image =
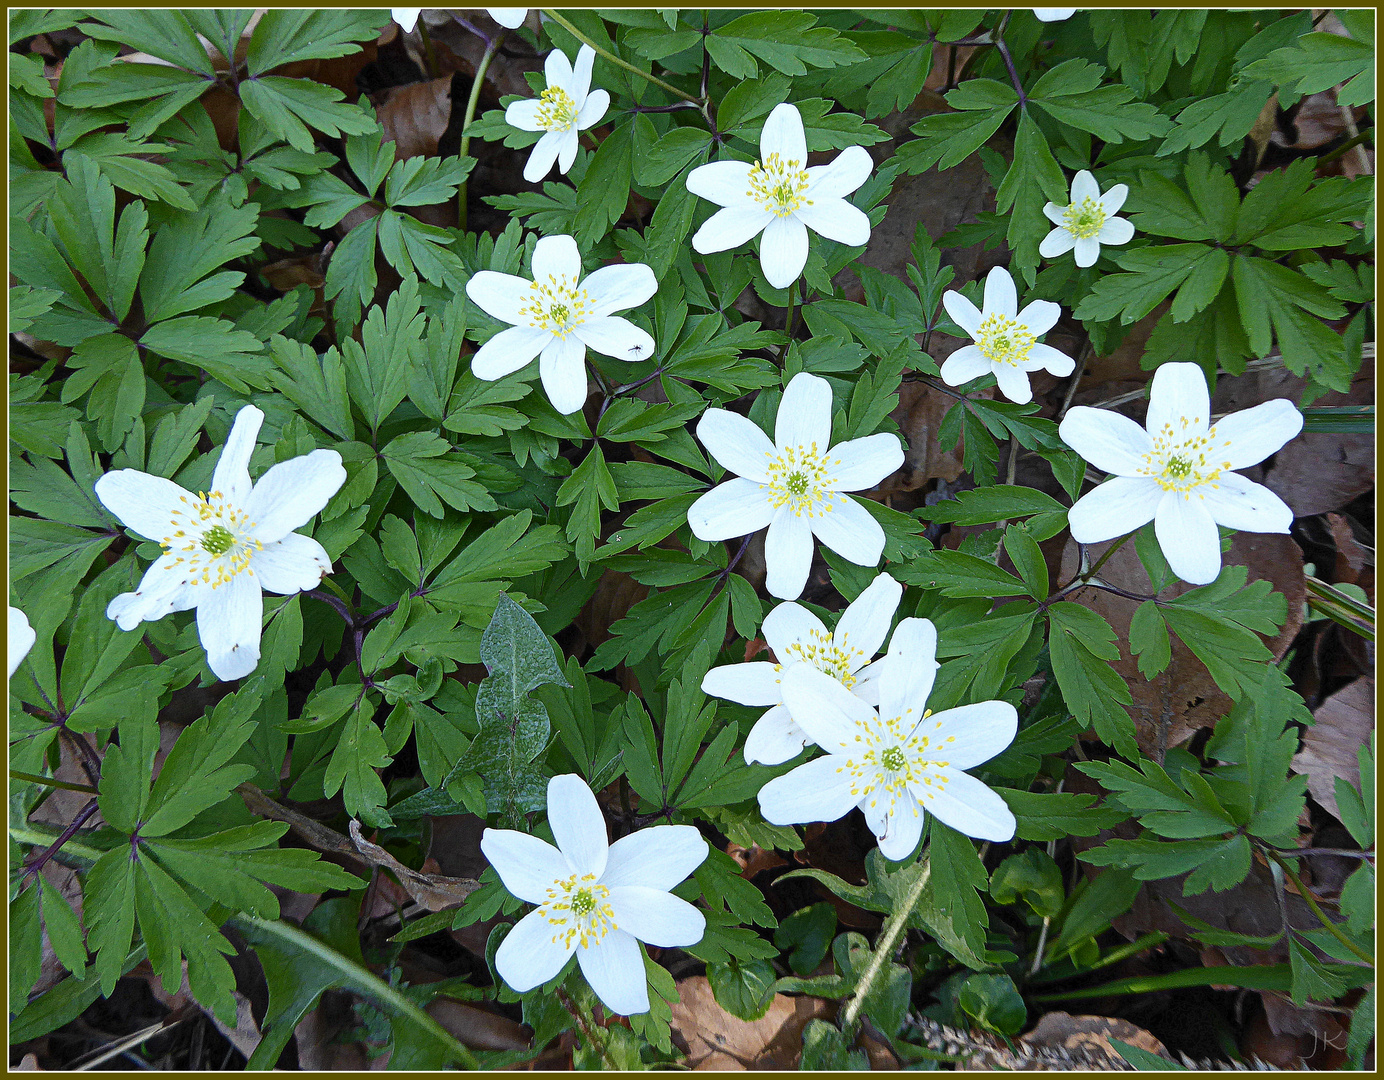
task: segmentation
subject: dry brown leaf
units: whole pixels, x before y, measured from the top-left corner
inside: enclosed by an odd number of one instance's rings
[[[829,1018],[836,1004],[816,997],[775,995],[766,1014],[757,1021],[747,1022],[725,1011],[716,1001],[706,976],[696,976],[678,981],[679,1000],[671,1003],[672,1017],[671,1027],[674,1044],[687,1055],[687,1064],[695,1070],[795,1069],[801,1053],[803,1030],[812,1019]]]
[[[46,1071],[39,1065],[37,1057],[34,1053],[28,1053],[24,1055],[19,1064],[10,1066],[13,1071]]]
[[[515,1051],[527,1049],[532,1042],[532,1034],[527,1028],[511,1019],[478,1007],[445,997],[437,997],[424,1006],[425,1011],[460,1042],[474,1049],[486,1051]]]
[[[1066,1012],[1058,1011],[1045,1014],[1034,1028],[1017,1040],[1021,1047],[1065,1050],[1079,1057],[1084,1051],[1117,1059],[1121,1056],[1110,1039],[1118,1039],[1136,1047],[1161,1056],[1168,1055],[1164,1044],[1150,1032],[1123,1019],[1091,1015],[1073,1015]]]
[[[454,100],[465,102],[465,80],[457,72],[441,78],[392,88],[375,109],[386,139],[395,143],[396,160],[419,156],[438,156],[440,143],[452,122]]]
[[[1360,779],[1357,752],[1373,732],[1375,685],[1373,678],[1367,676],[1356,680],[1328,698],[1314,712],[1315,724],[1304,735],[1302,748],[1293,760],[1293,770],[1308,777],[1308,789],[1315,800],[1339,820],[1340,815],[1335,793],[1335,779],[1339,776],[1358,789]]]
[[[1360,578],[1360,573],[1368,567],[1372,570],[1374,563],[1374,557],[1372,549],[1366,547],[1357,540],[1350,522],[1344,516],[1329,512],[1326,516],[1328,525],[1339,556],[1335,570],[1335,580],[1358,583]]]
[[[415,901],[431,912],[441,911],[459,905],[473,892],[481,886],[475,879],[420,873],[405,866],[383,848],[365,839],[362,834],[360,823],[353,819],[349,825],[350,836],[357,850],[369,863],[388,870],[396,876]]]
[[[922,382],[905,382],[900,389],[900,404],[889,416],[899,424],[907,446],[903,466],[880,484],[880,491],[888,493],[918,490],[936,478],[951,483],[963,472],[963,449],[960,441],[946,448],[939,443],[937,433],[944,416],[955,403],[955,398]],[[994,396],[992,388],[974,395],[978,397]]]

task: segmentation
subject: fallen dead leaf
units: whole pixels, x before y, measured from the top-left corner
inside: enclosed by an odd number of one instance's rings
[[[1161,1056],[1168,1055],[1164,1044],[1150,1032],[1124,1019],[1090,1015],[1074,1015],[1060,1011],[1045,1014],[1034,1028],[1018,1040],[1020,1046],[1036,1049],[1043,1048],[1068,1051],[1078,1056],[1086,1052],[1117,1058],[1121,1055],[1110,1039],[1118,1039],[1136,1047]]]
[[[803,1030],[812,1019],[829,1019],[836,1003],[816,997],[775,995],[766,1014],[754,1022],[743,1021],[726,1011],[716,1002],[706,976],[695,976],[678,981],[679,1000],[672,1003],[672,1041],[687,1057],[687,1065],[698,1071],[720,1070],[729,1071],[796,1068],[801,1052]]]
[[[1374,708],[1375,686],[1373,678],[1367,676],[1356,680],[1326,699],[1314,713],[1315,723],[1304,735],[1302,748],[1293,760],[1293,770],[1308,777],[1308,789],[1315,800],[1339,820],[1340,814],[1335,793],[1335,779],[1340,776],[1353,786],[1359,786],[1358,750],[1374,730]]]
[[[898,471],[883,481],[879,491],[886,493],[912,491],[922,488],[936,478],[951,483],[963,472],[963,448],[960,441],[951,447],[939,444],[937,433],[945,415],[955,403],[955,398],[920,381],[904,382],[900,389],[900,403],[889,416],[898,423],[906,443],[904,463]],[[974,395],[978,397],[993,397],[992,388]]]
[[[475,879],[420,873],[405,866],[383,848],[365,839],[362,834],[360,823],[353,819],[349,825],[350,836],[357,850],[369,863],[388,870],[398,878],[413,900],[431,912],[439,911],[458,906],[481,885]]]
[[[457,72],[441,78],[391,88],[375,109],[384,134],[384,139],[395,143],[396,160],[419,156],[438,156],[440,144],[452,124],[454,100],[462,102],[463,108],[458,114],[458,124],[464,107],[467,81]]]
[[[424,1011],[461,1042],[474,1049],[488,1051],[514,1051],[528,1049],[532,1041],[532,1034],[526,1027],[507,1017],[444,996],[435,998],[424,1006]]]

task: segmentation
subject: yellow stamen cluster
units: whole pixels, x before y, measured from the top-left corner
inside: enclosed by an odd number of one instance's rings
[[[811,517],[831,512],[833,505],[830,495],[831,473],[828,464],[840,464],[839,459],[830,459],[820,451],[815,441],[806,447],[801,444],[782,450],[768,465],[769,504],[776,509],[788,505],[796,517]]]
[[[1203,434],[1191,434],[1200,428],[1200,418],[1181,417],[1177,423],[1168,422],[1153,436],[1154,448],[1144,456],[1143,474],[1155,478],[1162,489],[1185,493],[1205,485],[1215,486],[1222,473],[1231,469],[1230,461],[1215,461],[1211,456],[1221,445],[1213,428]]]
[[[1079,203],[1072,203],[1063,210],[1063,227],[1074,236],[1080,239],[1094,238],[1100,232],[1108,216],[1107,212],[1100,202],[1088,196]]]
[[[932,743],[942,725],[938,721],[931,736],[919,733],[921,721],[931,715],[929,711],[916,721],[912,716],[914,710],[910,708],[902,716],[882,719],[880,725],[861,725],[854,737],[854,744],[840,743],[840,753],[847,759],[836,771],[848,771],[852,778],[851,794],[875,807],[882,795],[892,805],[913,784],[921,783],[923,796],[930,800],[945,789],[949,779],[943,770],[951,763],[936,756],[942,747]],[[942,744],[954,742],[955,736],[948,736]]]
[[[170,554],[177,553],[173,563],[191,584],[203,584],[218,588],[242,572],[253,574],[249,566],[252,556],[263,549],[262,542],[248,534],[256,525],[243,510],[228,504],[220,490],[209,493],[200,492],[194,501],[183,495],[180,500],[186,508],[172,511],[169,534],[160,541],[163,552]]]
[[[576,122],[578,111],[572,98],[566,90],[560,87],[549,87],[542,92],[539,98],[540,104],[535,117],[535,121],[543,130],[560,132],[570,130]]]
[[[787,217],[803,206],[812,204],[812,200],[805,198],[809,182],[807,172],[796,159],[783,159],[776,153],[771,153],[761,162],[756,160],[748,175],[750,188],[747,195],[765,209],[780,217]]]
[[[575,940],[580,947],[584,948],[603,939],[607,933],[618,928],[614,920],[614,911],[608,900],[611,890],[598,882],[595,875],[588,873],[555,881],[546,891],[546,899],[539,909],[543,916],[556,930],[551,941],[570,948]]]
[[[550,274],[545,281],[532,281],[528,303],[519,309],[519,315],[531,326],[550,332],[563,339],[590,317],[592,302],[586,290],[578,287],[576,282],[569,283],[566,277],[558,278]]]
[[[1025,324],[1002,314],[995,313],[987,316],[978,328],[976,342],[983,355],[991,364],[1008,364],[1017,366],[1026,360],[1036,339]]]
[[[807,641],[792,642],[785,650],[789,655],[780,659],[786,661],[792,659],[805,661],[839,681],[848,689],[853,689],[857,680],[854,671],[860,665],[856,658],[864,655],[861,650],[851,648],[843,639],[842,646],[838,646],[830,634],[814,629],[809,630]]]

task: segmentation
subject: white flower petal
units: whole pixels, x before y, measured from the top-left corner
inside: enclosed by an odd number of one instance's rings
[[[557,881],[570,877],[575,870],[556,847],[535,836],[516,831],[486,828],[483,832],[480,845],[481,852],[500,878],[504,886],[511,894],[528,903],[541,904],[547,899],[547,890]]]
[[[954,768],[960,770],[971,769],[995,757],[1012,743],[1017,733],[1018,718],[1016,708],[1008,702],[993,700],[963,706],[937,713],[923,722],[916,732],[929,738],[929,748]]]
[[[1061,227],[1064,223],[1065,219],[1064,213],[1067,206],[1062,206],[1050,201],[1044,204],[1043,213],[1054,225]]]
[[[750,534],[768,526],[774,518],[774,511],[769,503],[763,486],[750,479],[736,477],[715,487],[698,498],[688,510],[688,521],[694,535],[703,540],[717,541]]]
[[[1051,230],[1040,244],[1038,253],[1045,259],[1054,260],[1072,249],[1076,243],[1076,237],[1064,228],[1059,227]]]
[[[528,9],[513,7],[502,7],[485,9],[490,17],[498,24],[508,29],[516,29],[520,27],[527,17]]]
[[[870,436],[846,441],[831,448],[828,457],[831,468],[831,488],[838,491],[859,491],[874,488],[903,465],[904,453],[899,437],[888,431]]]
[[[1078,9],[1052,8],[1035,8],[1031,11],[1039,20],[1045,23],[1064,21],[1072,16]]]
[[[264,419],[264,413],[256,407],[247,405],[238,411],[212,476],[212,490],[221,492],[227,502],[237,505],[243,504],[251,490],[252,484],[248,471],[249,462],[255,448],[257,436]]]
[[[1104,410],[1083,406],[1075,406],[1070,409],[1059,426],[1059,436],[1085,460],[1103,472],[1124,476],[1137,476],[1144,467],[1144,456],[1152,451],[1152,441],[1147,432],[1134,421],[1112,410]]]
[[[578,962],[589,985],[608,1010],[618,1015],[629,1016],[647,1012],[649,1008],[647,980],[641,952],[635,938],[621,929],[616,929],[607,933],[599,942],[578,950]]]
[[[561,50],[555,48],[546,57],[544,66],[546,83],[548,88],[561,88],[567,91],[570,96],[573,80],[573,71],[571,63]]]
[[[8,609],[7,642],[8,664],[8,676],[12,678],[20,664],[30,651],[36,640],[36,634],[24,613],[11,605]]]
[[[176,556],[166,553],[148,567],[136,591],[120,594],[109,602],[106,612],[107,617],[116,622],[121,630],[131,631],[143,621],[156,621],[170,613],[196,607],[203,594],[210,592],[210,586],[188,583],[185,564],[180,565],[175,562]]]
[[[602,120],[608,111],[611,99],[609,93],[604,89],[598,88],[589,94],[578,113],[574,125],[576,131],[584,131],[594,126]]]
[[[1169,566],[1179,578],[1194,585],[1208,584],[1216,579],[1221,569],[1221,557],[1219,535],[1214,519],[1202,500],[1169,490],[1159,502],[1154,520],[1156,537]]]
[[[1013,319],[1017,313],[1017,291],[1012,276],[1005,268],[996,266],[987,275],[984,291],[984,312],[987,316],[998,313]]]
[[[1025,404],[1032,400],[1032,392],[1028,375],[1019,367],[1011,364],[1003,363],[992,366],[999,389],[1008,400],[1020,404]]]
[[[588,295],[592,313],[596,317],[608,316],[617,312],[639,307],[653,297],[658,288],[658,282],[651,268],[643,263],[620,263],[601,267],[583,280],[582,287]]]
[[[547,796],[548,819],[558,848],[578,874],[591,873],[599,879],[606,869],[609,847],[605,820],[590,788],[582,778],[575,774],[561,774],[552,777],[548,783]]]
[[[778,455],[774,445],[760,427],[748,418],[725,409],[710,408],[704,412],[697,425],[697,437],[716,461],[724,468],[739,476],[754,480],[758,483],[768,483],[768,464]]]
[[[875,833],[881,854],[890,861],[901,861],[907,858],[918,844],[922,832],[923,817],[918,801],[906,787],[898,796],[885,805],[883,793],[879,793],[878,816],[871,820],[871,811],[866,811],[867,820]]]
[[[992,365],[977,345],[967,345],[956,350],[948,356],[941,366],[940,371],[941,378],[949,385],[956,386],[962,385],[983,376],[992,374]]]
[[[197,624],[200,640],[207,654],[208,665],[219,680],[228,681],[249,675],[259,662],[263,611],[261,590],[257,580],[241,572],[217,588],[203,592],[197,607]]]
[[[552,336],[540,354],[540,378],[551,403],[557,411],[565,415],[581,410],[588,394],[587,378],[584,363],[587,345],[579,338],[573,335],[563,339]]]
[[[1100,241],[1092,236],[1083,238],[1077,238],[1074,244],[1074,259],[1077,266],[1084,268],[1094,265],[1099,258],[1100,250]]]
[[[793,719],[786,706],[778,704],[764,713],[751,729],[747,737],[743,751],[746,764],[778,765],[798,755],[812,740]]]
[[[1114,215],[1123,207],[1129,192],[1128,185],[1120,183],[1113,186],[1106,192],[1098,198],[1107,215]],[[1131,236],[1133,230],[1131,225]]]
[[[765,540],[766,579],[765,586],[768,592],[779,599],[792,600],[801,595],[810,572],[814,549],[812,528],[806,518],[797,516],[786,505],[773,514]]]
[[[1153,519],[1163,494],[1156,480],[1150,477],[1113,476],[1077,500],[1068,513],[1068,521],[1073,539],[1080,543],[1098,543],[1134,531]]]
[[[1100,188],[1092,173],[1088,170],[1081,170],[1075,174],[1071,187],[1071,202],[1077,205],[1087,199],[1099,200],[1101,196]]]
[[[472,356],[471,365],[473,374],[480,379],[490,381],[498,380],[526,366],[555,338],[549,330],[528,326],[513,326],[493,336]]]
[[[534,281],[542,283],[549,279],[564,280],[574,284],[581,279],[582,269],[580,253],[573,237],[565,234],[557,234],[540,238],[535,245],[531,265]]]
[[[968,299],[962,294],[954,290],[950,290],[943,293],[943,306],[952,320],[972,338],[977,336],[984,317],[983,313]]]
[[[1218,445],[1214,451],[1215,460],[1227,463],[1224,468],[1241,469],[1261,462],[1299,434],[1303,427],[1303,415],[1289,399],[1279,398],[1226,416],[1217,422],[1211,435]]]
[[[1293,511],[1278,495],[1262,485],[1255,483],[1236,473],[1223,473],[1215,483],[1201,486],[1194,493],[1204,501],[1205,507],[1217,524],[1241,531],[1265,533],[1289,533],[1293,519]]]
[[[858,652],[860,656],[857,669],[873,658],[880,651],[887,636],[903,592],[903,586],[887,573],[880,573],[871,582],[845,609],[834,631],[833,642],[838,649]]]
[[[638,362],[652,358],[655,348],[654,339],[644,330],[622,316],[608,315],[591,318],[575,327],[573,331],[574,335],[592,349],[601,354],[630,362]]]
[[[686,178],[686,187],[689,192],[723,207],[742,206],[759,208],[749,193],[749,176],[751,165],[743,161],[723,160],[699,166],[691,171]]]
[[[821,620],[808,609],[796,603],[790,602],[777,605],[765,618],[762,625],[762,634],[781,665],[803,658],[792,645],[808,646],[815,641],[825,640],[830,636]]]
[[[548,130],[533,147],[522,174],[524,179],[530,183],[537,183],[547,176],[557,159],[563,144],[563,133]]]
[[[593,67],[596,54],[590,45],[583,44],[579,49],[573,67],[572,83],[567,89],[578,109],[585,103],[590,87]]]
[[[340,455],[336,450],[320,449],[274,465],[257,481],[243,507],[253,525],[255,538],[266,545],[284,537],[304,525],[323,509],[348,478]]]
[[[818,198],[794,211],[794,217],[823,237],[851,247],[862,247],[868,243],[871,229],[869,217],[857,207],[843,199]]]
[[[291,533],[279,541],[268,544],[252,555],[249,567],[264,591],[282,595],[288,595],[316,587],[332,568],[328,554],[319,542],[303,534]]]
[[[637,885],[620,885],[612,888],[609,901],[613,909],[616,926],[641,941],[663,948],[686,947],[700,942],[705,932],[706,922],[703,914],[691,904],[663,890]]]
[[[95,482],[94,491],[101,503],[123,524],[139,535],[156,540],[170,536],[179,526],[174,524],[174,512],[187,512],[196,498],[171,480],[130,469],[123,469],[107,473]]]
[[[773,214],[754,204],[725,207],[706,220],[693,237],[693,250],[703,254],[714,253],[742,246],[765,229],[768,224],[775,219]]]
[[[1023,366],[1027,371],[1045,369],[1055,376],[1064,377],[1071,375],[1075,368],[1075,362],[1073,358],[1044,343],[1037,343],[1030,348],[1027,360]]]
[[[390,9],[392,18],[405,33],[413,32],[422,9]]]
[[[524,131],[540,131],[545,129],[538,121],[538,115],[543,103],[537,98],[530,98],[511,102],[506,108],[504,118],[508,125]]]
[[[904,718],[904,730],[909,730],[923,715],[939,664],[936,660],[937,636],[935,625],[926,618],[906,618],[899,623],[892,638],[885,670],[877,681],[880,699],[879,714],[882,719]]]
[[[703,693],[748,706],[767,706],[780,704],[781,697],[777,665],[762,661],[717,666],[709,670],[702,680],[701,687]]]
[[[771,220],[766,225],[761,243],[761,268],[769,284],[775,288],[786,288],[796,282],[805,265],[809,248],[807,227],[794,216],[782,217],[771,216]]]
[[[841,756],[828,754],[801,765],[784,775],[772,779],[759,790],[758,797],[761,814],[769,823],[781,825],[838,820],[856,806],[858,798],[852,791],[852,777]]]
[[[575,946],[576,936],[569,938],[560,934],[554,939],[553,928],[541,911],[535,910],[521,919],[505,937],[495,954],[495,967],[502,980],[514,991],[522,993],[541,985],[556,976],[562,969]]]
[[[829,383],[824,379],[806,372],[799,372],[790,381],[783,393],[776,417],[774,441],[780,451],[796,447],[810,447],[814,445],[824,454],[829,448],[831,425],[832,391]]]
[[[1208,386],[1204,372],[1198,364],[1186,362],[1162,364],[1155,372],[1150,391],[1150,403],[1146,420],[1146,430],[1155,437],[1165,428],[1181,437],[1207,433],[1209,426],[1210,403]]]
[[[601,877],[601,883],[610,887],[634,885],[669,891],[690,876],[706,858],[709,850],[707,842],[695,827],[688,825],[657,825],[631,833],[611,845],[605,873]]]
[[[502,322],[512,325],[527,325],[527,319],[520,313],[532,291],[532,283],[527,279],[513,275],[481,270],[470,278],[466,286],[466,293],[469,299],[490,316]]]
[[[1134,236],[1135,230],[1133,224],[1125,218],[1110,217],[1103,225],[1100,231],[1095,238],[1101,245],[1121,245],[1126,243]]]
[[[912,785],[912,790],[919,798],[922,806],[944,824],[970,837],[995,842],[1005,842],[1013,838],[1016,830],[1016,820],[1004,799],[975,777],[952,768],[941,768],[941,772],[949,782],[944,786],[935,783],[929,787],[921,784]]]
[[[799,662],[785,666],[783,673],[783,701],[798,726],[817,744],[830,753],[840,752],[855,745],[855,737],[863,726],[869,727],[877,723],[874,711],[836,679],[809,663]]]
[[[1035,337],[1041,337],[1055,326],[1061,314],[1060,304],[1045,300],[1033,300],[1017,315],[1017,321],[1025,325]]]
[[[560,133],[559,138],[557,163],[560,173],[564,175],[569,172],[575,160],[580,144],[579,133],[574,124],[572,127]]]
[[[832,499],[830,512],[810,518],[811,530],[823,545],[849,561],[861,566],[874,566],[879,562],[885,543],[883,528],[860,502],[848,495],[839,494]]]
[[[851,691],[868,704],[877,707],[879,703],[879,688],[880,680],[892,663],[887,656],[861,667],[855,674],[856,682]]]
[[[814,200],[840,199],[854,192],[865,183],[874,167],[873,158],[863,146],[853,146],[845,149],[831,162],[825,165],[807,167],[808,179],[807,195]]]
[[[777,154],[786,161],[795,161],[801,167],[806,165],[807,153],[804,127],[800,113],[796,106],[785,102],[775,107],[766,120],[760,138],[760,160],[765,160],[771,154]]]

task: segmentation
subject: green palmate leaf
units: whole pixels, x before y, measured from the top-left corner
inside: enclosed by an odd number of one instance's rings
[[[1084,723],[1089,723],[1100,737],[1113,745],[1124,755],[1133,757],[1135,750],[1133,724],[1127,709],[1133,701],[1129,688],[1109,664],[1120,657],[1114,632],[1106,621],[1093,611],[1066,601],[1059,601],[1048,609],[1051,628],[1049,644],[1054,673],[1068,707]]]
[[[595,444],[581,464],[567,479],[557,493],[557,505],[575,504],[568,522],[566,536],[573,543],[579,559],[585,562],[592,558],[596,536],[600,533],[600,516],[602,508],[613,511],[619,509],[619,494],[600,447]]]
[[[1346,364],[1343,343],[1340,337],[1319,319],[1336,319],[1345,314],[1344,308],[1320,287],[1296,271],[1266,259],[1240,256],[1233,261],[1232,278],[1250,348],[1256,355],[1267,355],[1275,338],[1287,367],[1296,374],[1309,373],[1325,386],[1343,391],[1348,388],[1352,368]]]
[[[1097,865],[1130,868],[1137,880],[1153,880],[1187,874],[1182,891],[1187,896],[1199,894],[1210,888],[1222,893],[1244,881],[1251,867],[1251,848],[1247,837],[1238,834],[1225,838],[1182,840],[1172,843],[1149,839],[1133,840],[1111,840],[1101,847],[1080,853],[1080,859]]]
[[[1127,815],[1120,808],[1113,806],[1095,807],[1096,798],[1092,795],[1064,792],[1056,793],[1030,792],[1007,788],[996,788],[1018,820],[1017,835],[1023,840],[1048,841],[1071,835],[1091,836],[1124,820]]]
[[[763,11],[745,14],[721,26],[705,39],[706,48],[717,67],[735,79],[755,79],[758,73],[756,58],[788,76],[804,75],[809,67],[834,68],[852,64],[865,58],[866,54],[849,39],[830,27],[816,25],[818,21],[816,14],[788,11]]]
[[[498,506],[483,484],[473,481],[477,473],[450,450],[450,444],[433,432],[415,432],[398,436],[383,448],[382,455],[389,470],[420,509],[434,517],[440,518],[444,515],[443,502],[459,510],[493,510]]]
[[[1292,45],[1277,49],[1246,67],[1244,73],[1246,77],[1263,79],[1278,87],[1280,100],[1285,107],[1296,103],[1301,97],[1328,89],[1342,82],[1348,83],[1338,92],[1338,102],[1345,107],[1366,104],[1374,99],[1374,51],[1371,41],[1374,20],[1365,17],[1349,37],[1321,32],[1304,34]]]
[[[980,894],[988,890],[988,874],[969,838],[932,818],[929,822],[929,842],[926,861],[928,879],[918,903],[917,915],[952,955],[970,968],[987,967],[985,943],[988,915]]]
[[[335,88],[308,80],[273,76],[265,76],[244,80],[239,89],[242,104],[269,132],[302,152],[311,152],[316,148],[310,127],[330,135],[361,134],[373,127],[373,121],[355,108],[342,104],[343,93]]]
[[[573,233],[580,247],[589,247],[606,234],[612,224],[619,219],[628,202],[633,173],[634,145],[636,128],[643,126],[652,134],[652,125],[646,116],[639,116],[634,123],[619,126],[602,141],[578,187],[577,211],[573,223]]]
[[[1167,134],[1172,124],[1151,104],[1133,101],[1139,91],[1128,85],[1100,85],[1106,72],[1099,66],[1077,58],[1054,66],[1036,82],[1028,94],[1032,104],[1059,122],[1092,134],[1108,142],[1119,143],[1127,139],[1138,141]]]
[[[1001,126],[1018,103],[1018,97],[1011,86],[991,79],[970,79],[948,93],[947,101],[957,112],[927,116],[911,129],[919,138],[900,147],[898,154],[902,167],[909,173],[921,173],[935,166],[944,169],[953,167],[980,148]]]

